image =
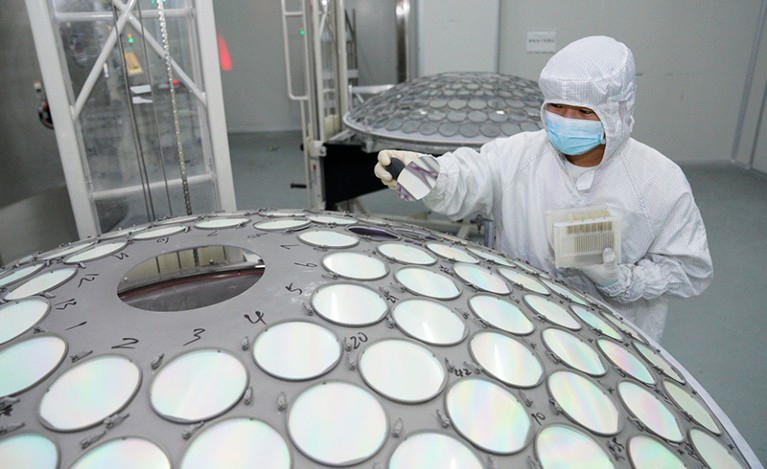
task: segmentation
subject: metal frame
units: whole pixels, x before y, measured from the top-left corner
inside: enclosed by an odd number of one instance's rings
[[[138,0],[112,0],[110,5],[119,12],[115,28],[111,30],[106,41],[79,94],[75,97],[69,85],[70,80],[54,25],[55,21],[82,21],[113,20],[112,12],[57,13],[51,10],[47,0],[26,0],[34,41],[55,127],[56,138],[78,232],[81,237],[99,234],[100,228],[94,200],[115,194],[111,191],[92,192],[92,177],[86,164],[82,132],[78,119],[118,38],[128,23],[143,32],[140,21],[133,13]],[[200,58],[193,77],[189,76],[174,59],[170,59],[172,70],[196,98],[202,116],[201,121],[207,132],[203,131],[203,148],[209,151],[209,159],[213,172],[208,176],[214,183],[217,210],[236,210],[236,206],[223,102],[212,0],[191,0],[185,8],[164,10],[165,16],[174,17],[192,14],[199,37],[199,44],[192,44]],[[165,52],[160,42],[144,31],[146,42],[154,52],[162,56]],[[148,18],[157,18],[161,13],[158,9],[141,13]],[[116,190],[120,192],[142,191],[147,187],[138,186]],[[166,181],[172,186],[180,181]]]

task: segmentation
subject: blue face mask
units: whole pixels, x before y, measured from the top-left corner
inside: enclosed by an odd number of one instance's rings
[[[557,150],[566,155],[580,155],[602,144],[603,128],[601,121],[595,120],[576,119],[566,118],[550,112],[546,112],[546,129],[549,140]]]

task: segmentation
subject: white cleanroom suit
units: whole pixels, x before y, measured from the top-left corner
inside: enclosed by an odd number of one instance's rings
[[[701,293],[711,281],[712,267],[704,225],[685,176],[677,165],[654,149],[631,138],[635,91],[635,66],[631,51],[623,44],[607,37],[588,37],[570,44],[552,57],[540,74],[539,84],[545,99],[541,113],[545,124],[546,103],[554,103],[591,108],[603,124],[606,142],[604,155],[599,165],[568,173],[566,159],[550,143],[545,130],[521,133],[487,143],[478,151],[462,147],[438,158],[440,169],[435,188],[424,198],[425,205],[456,220],[478,212],[493,218],[497,229],[497,247],[511,257],[520,258],[570,284],[602,299],[657,341],[661,337],[667,312],[666,296],[689,297]],[[548,210],[602,205],[621,218],[621,257],[618,261],[618,281],[605,287],[597,287],[583,272],[576,270],[556,270],[548,239],[545,217]]]

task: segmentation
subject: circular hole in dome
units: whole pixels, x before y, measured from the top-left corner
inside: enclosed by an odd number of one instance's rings
[[[422,431],[407,436],[395,449],[389,461],[389,469],[434,468],[482,469],[485,467],[476,454],[462,442],[453,437],[446,434],[430,431]]]
[[[671,381],[663,381],[663,387],[674,402],[696,422],[711,432],[718,435],[722,433],[714,418],[708,409],[680,386]]]
[[[633,344],[636,350],[651,364],[659,370],[666,376],[675,380],[680,383],[684,384],[685,380],[666,359],[661,356],[660,353],[653,350],[645,344],[634,341]]]
[[[381,254],[389,259],[397,261],[405,264],[428,265],[432,265],[438,262],[436,258],[421,248],[400,242],[387,242],[376,246],[376,250]]]
[[[568,371],[556,371],[549,376],[547,380],[548,391],[567,416],[577,423],[597,434],[604,435],[613,435],[619,432],[621,428],[620,421],[621,416],[617,407],[604,391],[587,378],[576,373]]]
[[[147,229],[147,226],[141,226],[139,227],[133,227],[124,229],[120,229],[102,234],[99,238],[101,241],[113,239],[121,237],[127,237],[133,234]]]
[[[16,287],[5,295],[5,300],[17,300],[39,294],[56,288],[64,284],[76,275],[77,271],[77,267],[67,267],[51,270],[28,279]]]
[[[219,467],[230,467],[237,468],[258,467],[279,469],[292,467],[292,459],[289,447],[279,432],[265,422],[253,418],[237,417],[219,421],[204,429],[191,441],[182,458],[180,469],[205,469]]]
[[[387,339],[371,344],[362,351],[359,360],[359,371],[366,384],[380,394],[394,401],[409,404],[421,403],[433,399],[442,391],[447,381],[447,372],[445,367],[437,356],[427,348],[410,340],[400,339]]]
[[[344,226],[356,224],[357,220],[354,218],[329,215],[315,214],[309,214],[306,218],[316,223],[322,224],[333,225],[342,225]]]
[[[591,327],[597,330],[601,333],[613,339],[621,341],[622,337],[618,331],[617,331],[604,320],[596,313],[588,310],[581,305],[574,304],[570,306],[572,310],[577,316]]]
[[[104,419],[122,410],[130,401],[138,390],[141,380],[141,371],[135,363],[126,357],[115,355],[103,355],[77,364],[56,378],[41,399],[39,406],[39,415],[44,425],[52,430],[67,431],[82,430],[102,423]]]
[[[171,463],[165,452],[153,442],[141,437],[122,437],[102,443],[89,449],[71,465],[69,469],[87,469],[103,467],[129,467],[159,469],[171,469]]]
[[[74,264],[96,260],[116,253],[125,248],[128,244],[126,240],[112,242],[100,243],[92,247],[82,250],[67,257],[62,261],[66,264]]]
[[[402,227],[394,227],[393,229],[398,233],[406,237],[419,240],[427,240],[432,241],[438,239],[430,232],[422,229],[411,227],[406,226]]]
[[[195,227],[199,229],[214,230],[231,228],[244,225],[250,221],[248,218],[237,218],[217,217],[212,218],[200,221],[194,224]]]
[[[32,433],[25,433],[3,437],[0,441],[0,467],[7,468],[24,468],[47,469],[55,469],[59,467],[59,453],[55,443],[43,435]]]
[[[302,217],[306,215],[306,213],[304,210],[296,209],[279,209],[275,210],[259,210],[258,214],[264,217],[274,217],[278,218],[285,217]]]
[[[96,242],[93,241],[77,243],[54,250],[47,254],[38,257],[39,260],[49,260],[58,258],[66,256],[74,253],[84,249],[91,246]]]
[[[248,374],[244,365],[233,354],[213,349],[203,349],[186,353],[175,358],[162,367],[154,378],[150,388],[150,401],[155,412],[168,420],[180,422],[199,422],[221,415],[237,403],[244,393],[248,382]]]
[[[715,468],[744,468],[725,446],[714,437],[699,429],[693,428],[689,432],[693,447],[701,457],[708,467]]]
[[[322,259],[322,264],[327,270],[345,278],[357,280],[374,280],[382,278],[388,274],[388,267],[380,260],[365,254],[357,252],[338,252],[325,255]]]
[[[395,272],[395,279],[408,290],[413,293],[437,299],[447,300],[456,298],[460,295],[461,291],[454,281],[449,277],[443,274],[421,267],[404,267]]]
[[[475,137],[479,134],[480,126],[474,123],[469,122],[462,124],[459,128],[460,135],[467,138],[471,138]]]
[[[12,340],[31,328],[46,316],[50,310],[50,305],[48,301],[42,298],[26,298],[18,301],[0,305],[0,345]]]
[[[188,216],[171,217],[160,220],[154,223],[154,225],[164,225],[180,223],[186,223],[200,218],[196,215],[186,215]]]
[[[503,279],[495,275],[485,268],[476,265],[463,263],[456,263],[454,267],[454,271],[457,276],[469,284],[480,290],[501,295],[505,295],[510,294],[511,290]]]
[[[407,335],[423,342],[435,345],[452,345],[462,342],[468,332],[468,328],[458,315],[445,305],[431,300],[414,298],[401,301],[394,307],[392,314],[394,320],[398,327]]]
[[[573,334],[557,328],[549,328],[543,331],[542,336],[543,341],[547,348],[566,364],[571,367],[593,376],[603,376],[607,371],[595,350],[580,338]]]
[[[684,469],[687,467],[681,459],[668,447],[653,437],[645,435],[637,435],[629,440],[628,449],[628,455],[633,467],[637,469],[654,469],[658,468],[671,469]]]
[[[519,307],[509,301],[489,295],[478,294],[473,297],[469,300],[469,306],[476,316],[493,326],[504,331],[519,335],[527,335],[534,331],[534,325],[525,315]]]
[[[581,325],[561,306],[543,297],[532,294],[528,294],[523,297],[525,302],[535,313],[551,322],[572,330],[577,330],[581,329]]]
[[[500,255],[477,248],[472,246],[468,246],[467,250],[481,258],[495,263],[497,264],[511,267],[513,264],[511,261],[505,258]]]
[[[498,332],[478,332],[470,340],[470,353],[474,360],[482,367],[483,371],[506,384],[517,387],[526,388],[534,387],[541,382],[544,372],[541,362],[531,349],[518,340]]]
[[[45,264],[43,262],[38,264],[33,264],[20,267],[4,272],[0,276],[0,288],[29,277],[44,268]]]
[[[606,451],[590,436],[582,431],[566,425],[556,424],[546,427],[538,433],[535,443],[535,450],[542,468],[549,469],[572,467],[594,469],[611,469],[615,467]]]
[[[628,350],[617,343],[607,339],[599,339],[597,342],[598,346],[602,351],[609,361],[629,375],[646,384],[653,384],[655,380],[652,374],[639,358],[634,355]]]
[[[272,324],[262,331],[254,341],[252,353],[255,360],[259,367],[269,374],[278,378],[288,380],[305,380],[320,376],[330,371],[340,360],[342,352],[341,344],[337,336],[327,328],[307,321],[291,321],[276,324]]]
[[[620,397],[628,411],[636,418],[650,431],[664,439],[675,442],[679,442],[683,441],[683,435],[678,423],[672,412],[651,392],[637,384],[630,381],[621,381],[618,385],[618,392]]]
[[[146,260],[124,274],[117,288],[117,295],[125,303],[139,309],[160,312],[169,312],[191,310],[217,304],[240,295],[259,281],[264,273],[265,268],[261,257],[247,250],[236,247],[219,245],[198,247],[171,252]]]
[[[523,449],[531,436],[531,422],[524,407],[515,396],[501,386],[487,379],[475,378],[465,378],[454,383],[447,392],[445,406],[451,422],[458,433],[476,446],[486,451],[497,454],[513,454]]]
[[[56,336],[50,335],[38,335],[11,345],[0,352],[0,374],[3,378],[0,382],[0,397],[15,395],[32,387],[47,377],[61,364],[65,357],[67,349],[66,341]],[[22,362],[24,366],[19,366]]]
[[[451,137],[457,134],[459,129],[459,125],[455,123],[451,122],[443,122],[439,127],[438,131],[441,136],[446,137]]]
[[[388,306],[385,299],[376,291],[366,286],[349,283],[342,282],[323,285],[315,290],[311,299],[312,308],[322,317],[333,323],[348,326],[362,326],[374,324],[383,319],[388,311]]]
[[[359,242],[359,238],[353,235],[345,233],[329,230],[317,229],[319,230],[311,230],[303,232],[298,235],[299,239],[308,245],[323,248],[346,248],[356,246]]]
[[[371,393],[362,387],[344,382],[334,381],[317,384],[302,392],[294,401],[289,409],[287,427],[290,438],[299,450],[309,458],[322,464],[333,466],[349,466],[360,463],[370,458],[378,452],[384,444],[388,435],[388,421],[383,407]]]
[[[549,291],[541,282],[530,276],[509,268],[501,267],[498,270],[501,275],[514,284],[518,285],[530,291],[544,295],[550,295]]]
[[[396,233],[386,229],[378,227],[366,225],[355,225],[347,228],[347,230],[364,237],[379,241],[400,239]]]

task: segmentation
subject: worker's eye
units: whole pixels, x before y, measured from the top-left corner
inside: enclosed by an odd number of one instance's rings
[[[580,108],[579,111],[581,114],[586,115],[594,115],[594,111],[590,109],[586,108]]]
[[[563,107],[563,105],[555,103],[549,103],[548,106],[552,108],[558,109],[562,109]]]

